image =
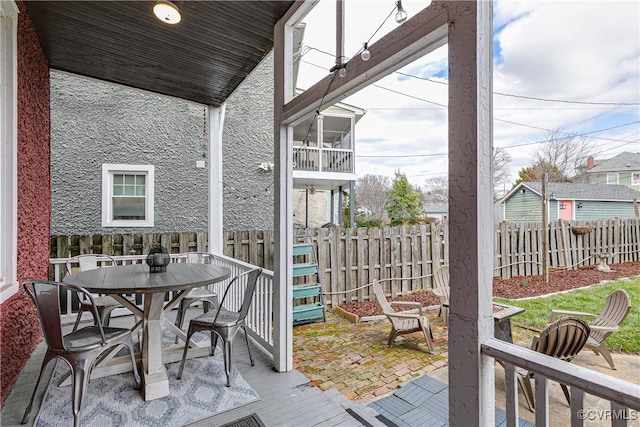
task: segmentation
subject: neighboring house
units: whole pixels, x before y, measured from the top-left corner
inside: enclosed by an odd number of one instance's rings
[[[640,191],[640,153],[623,152],[609,159],[603,160],[597,160],[592,156],[588,156],[586,167],[582,172],[583,179],[585,183],[594,184],[603,184],[624,185]]]
[[[343,225],[343,212],[347,202],[345,192],[352,195],[356,180],[355,163],[355,124],[365,115],[365,110],[343,103],[338,103],[294,127],[293,134],[293,163],[294,213],[296,225],[304,227],[317,227],[327,224],[336,224]],[[347,197],[350,207],[349,212],[354,212],[353,197]],[[353,215],[349,223],[353,223]]]
[[[446,221],[448,218],[448,211],[449,207],[448,204],[423,204],[423,210],[425,214],[425,218],[434,218],[440,221]]]
[[[623,185],[556,183],[549,183],[547,190],[548,198],[549,220],[554,221],[559,219],[570,220],[588,220],[622,218],[635,218],[634,199],[640,200],[640,192]],[[503,219],[509,221],[542,221],[542,186],[540,182],[526,182],[518,185],[507,194],[500,202],[503,206]]]

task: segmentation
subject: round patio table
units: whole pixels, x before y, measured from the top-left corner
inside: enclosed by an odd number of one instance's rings
[[[91,292],[110,295],[130,310],[142,320],[136,324],[132,330],[142,327],[141,357],[142,395],[146,401],[169,395],[169,384],[164,363],[180,360],[182,345],[173,355],[170,348],[162,349],[162,327],[164,326],[185,341],[187,336],[171,322],[165,319],[164,314],[175,306],[192,288],[205,286],[227,279],[231,273],[229,268],[211,264],[185,263],[170,263],[165,272],[151,273],[148,264],[138,264],[94,269],[66,276],[63,282],[80,286]],[[141,310],[124,296],[131,293],[144,294],[143,310]],[[100,365],[106,368],[101,376],[123,372],[122,368],[108,364],[108,360],[103,360]],[[176,295],[165,305],[165,293],[175,291]]]

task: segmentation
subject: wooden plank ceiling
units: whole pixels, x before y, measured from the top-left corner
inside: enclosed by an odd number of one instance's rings
[[[159,21],[153,14],[154,1],[25,1],[24,4],[35,27],[51,68],[173,96],[218,107],[273,47],[273,27],[294,1],[232,1],[190,0],[174,2],[182,14],[181,22],[173,26]]]

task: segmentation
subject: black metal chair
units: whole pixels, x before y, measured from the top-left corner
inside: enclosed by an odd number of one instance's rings
[[[133,366],[133,371],[136,383],[140,386],[140,379],[135,359],[131,333],[130,329],[103,327],[91,294],[83,288],[73,285],[47,281],[30,280],[23,283],[23,287],[36,306],[39,316],[47,349],[38,378],[36,382],[32,396],[23,416],[22,425],[28,422],[34,399],[45,367],[53,359],[60,358],[68,365],[71,371],[71,389],[74,426],[78,426],[83,400],[89,381],[92,366],[102,353],[113,347],[123,345],[129,349]],[[91,312],[97,320],[97,324],[76,330],[63,336],[60,297],[61,293],[65,294],[69,290],[86,298],[91,304]]]
[[[102,254],[83,254],[71,258],[67,260],[66,265],[67,274],[71,275],[76,267],[82,272],[102,267],[111,267],[116,266],[116,262],[114,258],[108,255]],[[109,326],[111,313],[114,309],[123,307],[120,303],[110,296],[106,295],[101,296],[97,295],[93,295],[93,302],[97,308],[100,320],[104,326]],[[91,303],[86,299],[81,299],[79,309],[73,330],[77,330],[84,312],[91,312]]]
[[[218,337],[222,338],[223,344],[225,371],[227,380],[226,385],[230,387],[231,364],[233,341],[239,329],[243,329],[252,366],[256,365],[251,353],[246,327],[246,319],[256,287],[258,277],[262,273],[262,268],[256,268],[238,275],[228,284],[217,310],[203,314],[191,320],[188,331],[182,359],[177,378],[181,378],[184,367],[189,346],[188,342],[194,333],[200,331],[211,331],[212,335],[210,354],[214,356]],[[235,301],[227,301],[231,294],[235,297]],[[230,308],[226,309],[225,304]]]
[[[180,302],[176,316],[175,326],[180,329],[182,328],[186,311],[193,303],[202,302],[204,314],[209,312],[211,308],[217,307],[218,303],[217,293],[211,290],[207,287],[199,287],[191,290]],[[191,252],[178,254],[176,258],[178,262],[195,263],[214,263],[215,256],[209,253]],[[178,337],[175,337],[175,343],[178,343]]]

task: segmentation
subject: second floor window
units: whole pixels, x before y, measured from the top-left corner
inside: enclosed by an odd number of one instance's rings
[[[102,227],[152,227],[154,223],[154,192],[153,188],[154,174],[154,167],[147,165],[121,165],[103,164],[103,198]]]
[[[640,186],[640,172],[633,172],[632,175],[632,185],[636,186]]]
[[[607,174],[606,183],[609,184],[618,184],[618,174],[616,173],[609,173]]]

